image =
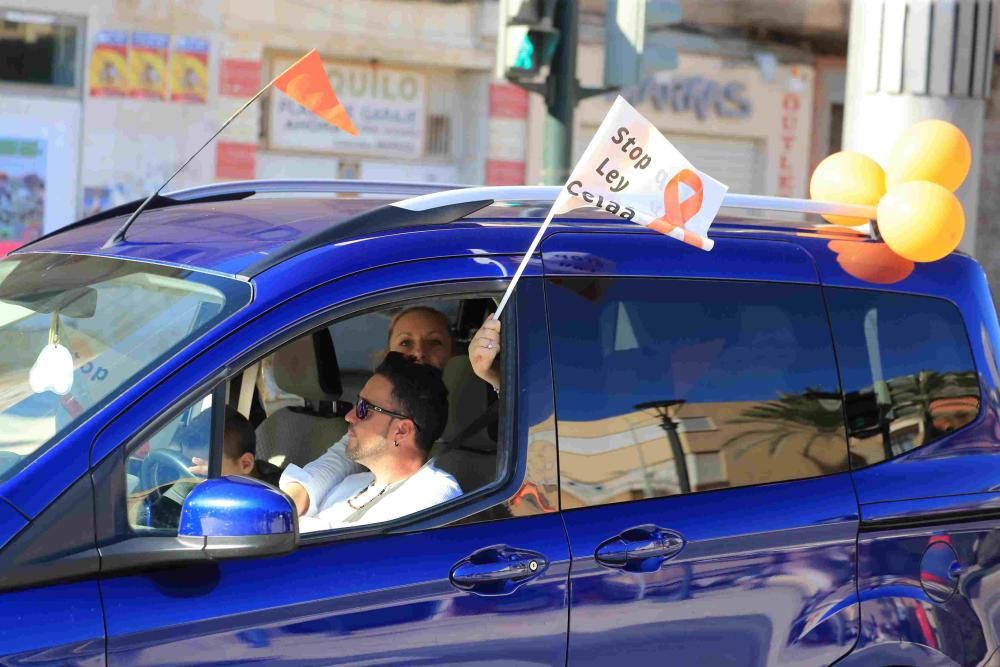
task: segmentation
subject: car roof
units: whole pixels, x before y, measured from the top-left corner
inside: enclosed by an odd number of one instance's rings
[[[87,254],[160,263],[235,276],[250,277],[301,252],[351,238],[381,236],[402,229],[440,232],[477,227],[479,235],[494,239],[507,234],[502,252],[516,252],[527,244],[552,204],[539,198],[551,195],[552,188],[537,187],[446,189],[409,200],[374,187],[375,196],[361,195],[367,184],[352,181],[349,192],[333,196],[318,196],[310,192],[283,192],[281,196],[246,197],[255,194],[233,184],[228,198],[224,184],[214,187],[206,201],[165,199],[161,208],[143,211],[128,229],[123,241],[109,243],[139,202],[115,210],[86,219],[33,242],[16,253],[49,252]],[[770,209],[762,215],[719,215],[713,224],[711,236],[785,240],[813,249],[822,248],[831,238],[863,241],[870,238],[867,233],[829,225],[816,216],[797,215],[795,220],[783,220]],[[611,231],[657,234],[596,209],[579,209],[554,221],[552,230]],[[797,210],[821,205],[816,202],[735,195],[732,201],[755,200],[750,208]],[[414,258],[433,254],[434,243],[413,247]],[[457,246],[472,255],[465,232]],[[523,197],[523,201],[509,201],[512,192]]]
[[[134,259],[185,266],[233,275],[241,274],[249,267],[283,248],[346,220],[385,205],[392,200],[331,198],[263,198],[235,201],[182,204],[168,208],[144,211],[128,229],[125,240],[108,247],[107,242],[128,218],[127,214],[82,225],[51,235],[32,244],[20,252],[46,252],[75,253]]]

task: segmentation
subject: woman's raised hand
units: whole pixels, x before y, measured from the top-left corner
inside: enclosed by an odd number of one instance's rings
[[[491,313],[469,343],[469,360],[476,375],[494,387],[499,393],[500,381],[500,371],[494,368],[494,362],[501,349],[500,342],[500,336],[501,324],[499,320],[494,320]]]

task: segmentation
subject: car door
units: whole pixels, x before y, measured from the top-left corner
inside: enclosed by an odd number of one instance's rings
[[[855,569],[858,509],[849,473],[841,397],[827,318],[810,256],[796,246],[779,242],[720,238],[709,254],[668,238],[641,233],[560,233],[542,243],[556,398],[561,504],[572,553],[569,665],[604,664],[620,655],[637,664],[785,665],[830,664],[852,649],[858,634]]]
[[[554,496],[556,487],[551,380],[543,315],[542,287],[537,278],[526,277],[508,316],[505,349],[505,392],[501,438],[509,449],[504,474],[495,484],[443,510],[381,527],[300,538],[300,546],[289,555],[166,567],[126,561],[139,538],[125,536],[105,519],[102,553],[118,560],[101,578],[105,607],[110,664],[231,664],[255,661],[270,664],[461,664],[510,660],[530,664],[565,664],[568,611],[568,545]],[[121,454],[135,423],[159,413],[169,415],[198,400],[212,383],[213,369],[244,366],[263,350],[256,342],[303,332],[310,322],[337,315],[336,303],[352,299],[352,309],[371,302],[426,296],[441,290],[475,290],[501,290],[493,266],[469,260],[441,260],[409,265],[404,272],[393,266],[342,279],[300,297],[271,312],[206,356],[200,369],[189,368],[146,398],[141,417],[126,417],[122,427],[109,429],[94,450],[113,452],[104,464],[120,470],[98,476],[98,513],[113,514],[120,505],[113,491],[102,493],[103,479],[121,480]],[[364,303],[352,298],[359,294],[371,295]]]
[[[105,647],[102,609],[98,583],[90,574],[97,570],[97,554],[94,540],[91,485],[85,475],[30,523],[6,501],[0,501],[0,533],[4,548],[2,587],[0,594],[0,664],[53,664],[99,666],[105,664]]]

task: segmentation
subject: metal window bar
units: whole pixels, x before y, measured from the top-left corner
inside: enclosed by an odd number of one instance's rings
[[[398,202],[394,206],[414,211],[427,210],[441,206],[492,198],[496,203],[515,205],[528,202],[537,203],[553,203],[561,190],[562,186],[507,186],[503,187],[469,187],[458,190],[433,192]],[[874,221],[877,209],[871,206],[821,202],[812,200],[767,196],[726,193],[722,204],[723,208],[737,208],[749,210],[776,211],[810,214],[832,214]]]
[[[279,193],[353,193],[380,195],[413,195],[397,202],[393,206],[414,211],[428,210],[437,207],[491,199],[497,204],[514,206],[525,203],[553,203],[562,186],[468,186],[453,184],[394,182],[321,179],[303,179],[295,180],[275,179],[224,182],[193,187],[166,193],[168,197],[181,201],[225,194],[236,191],[252,191],[256,194]],[[876,208],[872,206],[822,202],[806,199],[726,193],[722,207],[748,210],[837,215],[872,221],[876,216]]]
[[[437,157],[447,157],[451,155],[451,117],[439,114],[433,114],[428,117],[428,138],[427,155]]]
[[[412,196],[463,189],[468,186],[457,184],[399,182],[387,181],[367,181],[352,179],[263,179],[256,180],[230,181],[196,186],[164,193],[164,196],[183,201],[227,194],[232,192],[251,191],[254,195],[263,194],[336,194],[340,193],[374,195],[403,196]]]

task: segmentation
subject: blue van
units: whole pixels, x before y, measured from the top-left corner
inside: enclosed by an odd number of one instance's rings
[[[1000,330],[984,271],[960,253],[916,266],[891,254],[870,234],[816,224],[811,215],[838,208],[813,202],[730,195],[712,230],[716,248],[708,253],[599,212],[579,212],[552,223],[502,316],[499,394],[471,372],[467,345],[506,288],[558,188],[470,188],[326,181],[252,181],[205,186],[155,198],[131,226],[121,229],[137,202],[91,217],[31,243],[0,262],[0,660],[6,664],[396,664],[959,665],[1000,665]],[[343,528],[305,531],[290,496],[255,476],[221,476],[226,413],[236,411],[255,429],[257,463],[279,471],[310,464],[345,434],[359,392],[383,350],[391,317],[416,303],[445,314],[454,343],[442,375],[449,392],[449,423],[429,454],[461,485],[461,496],[395,518]],[[67,350],[66,387],[38,368],[47,345]]]

